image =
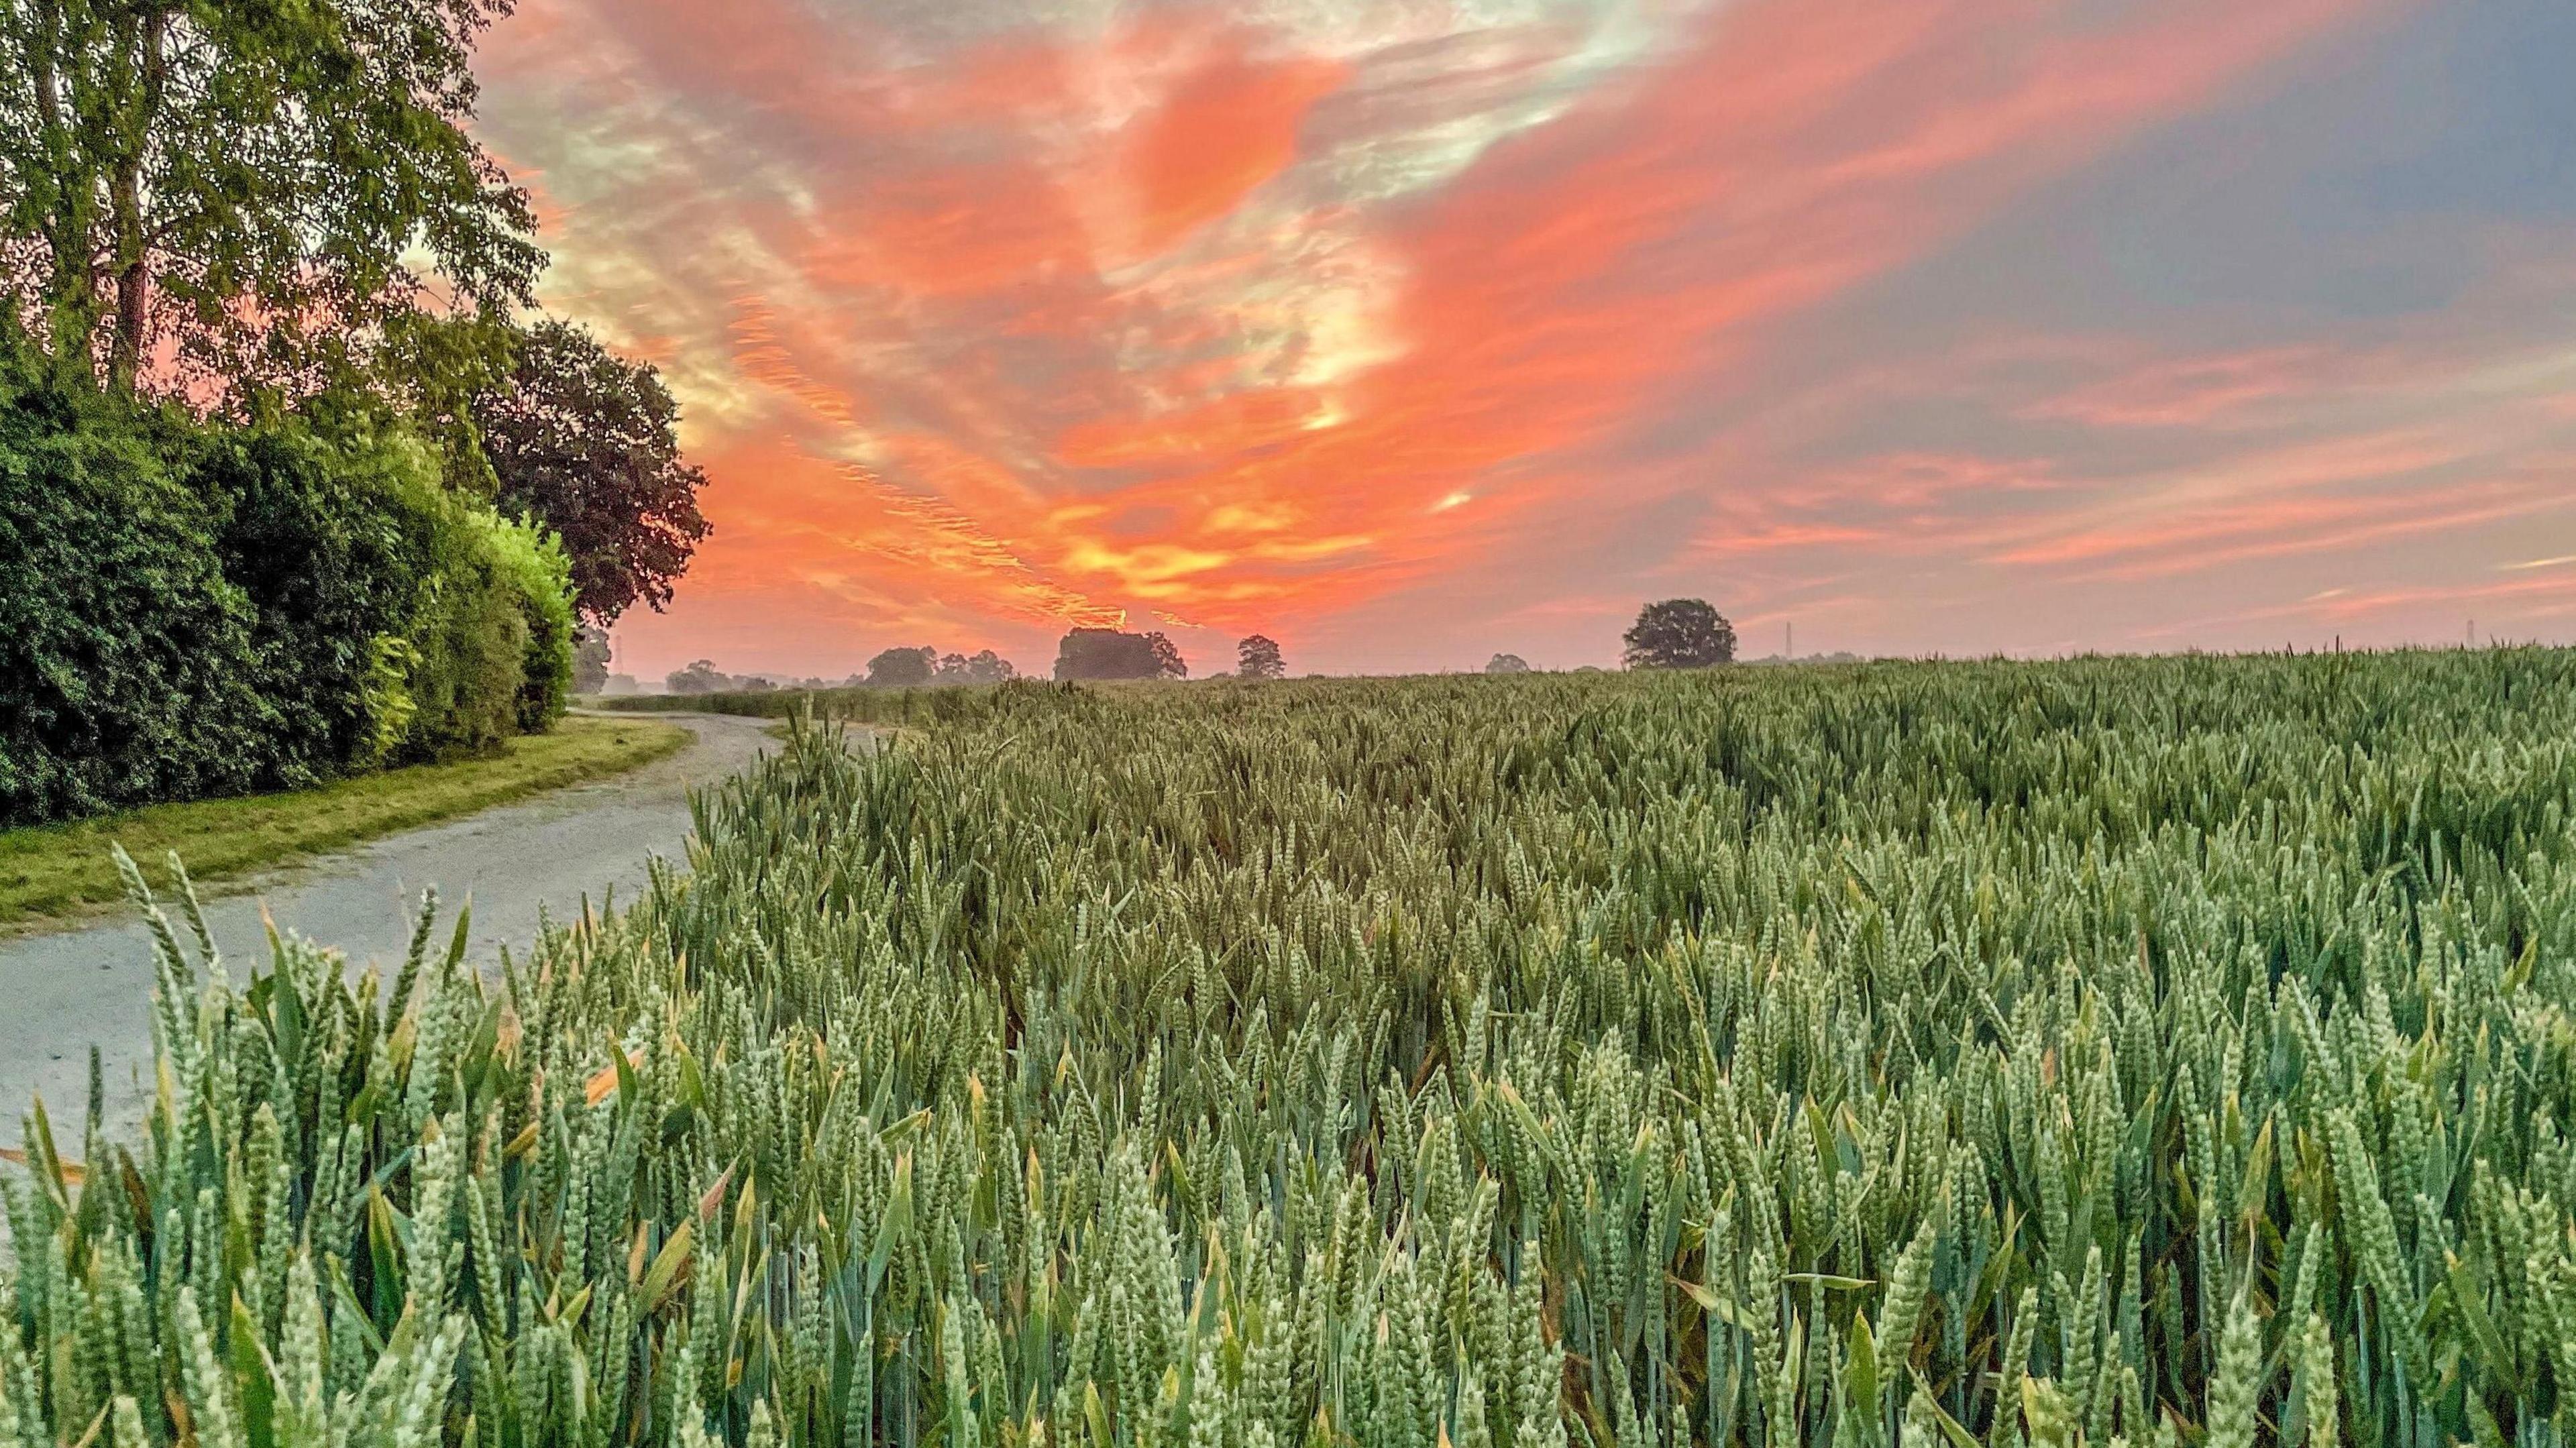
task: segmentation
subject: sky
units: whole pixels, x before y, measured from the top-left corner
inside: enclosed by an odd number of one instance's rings
[[[726,669],[840,677],[886,647],[989,648],[1040,672],[1070,625],[1163,629],[1204,674],[1253,631],[1280,641],[1292,672],[1438,672],[1513,651],[1540,668],[1612,663],[1642,601],[1701,596],[1734,620],[1747,652],[1988,655],[2576,638],[2576,4],[2537,0],[524,0],[483,45],[480,137],[534,195],[554,262],[542,299],[665,373],[715,529],[668,611],[620,621],[616,668],[650,680],[700,657]]]

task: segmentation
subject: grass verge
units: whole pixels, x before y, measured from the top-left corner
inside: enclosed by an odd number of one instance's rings
[[[94,910],[123,896],[109,847],[119,842],[155,876],[165,852],[176,848],[201,886],[573,784],[622,772],[675,752],[692,737],[683,727],[642,719],[571,716],[547,734],[517,737],[493,756],[381,772],[302,791],[161,805],[64,824],[0,832],[0,934]]]

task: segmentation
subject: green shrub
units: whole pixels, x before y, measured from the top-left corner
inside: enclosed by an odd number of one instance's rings
[[[310,766],[292,782],[338,770],[450,757],[489,749],[510,734],[544,729],[560,714],[569,693],[573,623],[568,562],[550,535],[443,488],[438,457],[417,439],[394,432],[323,439],[296,426],[223,431],[209,443],[197,472],[201,493],[233,499],[223,539],[226,568],[258,609],[262,692],[283,714],[289,757]]]
[[[438,456],[413,436],[277,421],[231,428],[109,399],[81,378],[57,375],[12,337],[0,336],[0,826],[44,822],[137,804],[313,784],[351,771],[488,749],[510,733],[548,728],[569,697],[574,626],[569,563],[552,536],[445,490]]]
[[[521,733],[544,732],[563,712],[571,693],[576,626],[570,561],[556,536],[541,525],[482,512],[478,517],[503,574],[513,590],[527,633],[520,684],[515,699],[516,726]]]
[[[403,688],[414,714],[395,756],[401,762],[448,758],[489,749],[518,729],[518,700],[531,641],[520,594],[492,542],[488,510],[451,498],[442,510],[433,566],[420,608],[404,637],[413,652]]]
[[[282,777],[278,711],[262,698],[256,606],[223,572],[212,541],[222,524],[222,505],[175,480],[163,456],[186,441],[181,426],[48,379],[22,357],[0,354],[0,826],[67,818],[147,801],[240,791],[267,785]]]
[[[224,571],[256,609],[257,690],[276,710],[283,783],[300,784],[380,764],[409,725],[409,701],[387,685],[386,666],[420,610],[450,509],[439,488],[436,462],[419,444],[401,436],[327,442],[294,425],[217,431],[203,445],[191,486],[202,497],[229,499],[229,514],[217,537]]]

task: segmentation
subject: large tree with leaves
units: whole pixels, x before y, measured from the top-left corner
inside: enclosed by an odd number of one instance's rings
[[[1284,677],[1286,670],[1280,646],[1265,635],[1255,634],[1242,639],[1238,646],[1238,676],[1247,679],[1276,679]]]
[[[512,370],[470,404],[474,428],[497,479],[502,509],[543,522],[559,534],[572,562],[580,609],[602,629],[638,600],[658,610],[670,600],[674,582],[711,529],[695,504],[705,474],[682,459],[676,434],[678,407],[651,364],[627,362],[606,350],[585,329],[548,320],[521,338]]]
[[[150,363],[174,366],[173,386],[213,378],[236,392],[315,387],[369,367],[372,349],[431,303],[450,313],[523,304],[540,263],[528,201],[464,130],[477,94],[469,63],[476,35],[508,7],[503,0],[10,0],[0,7],[0,181],[6,204],[0,259],[15,305],[61,355],[89,360],[110,382],[132,387]]]
[[[1623,662],[1627,668],[1703,668],[1733,663],[1738,639],[1730,622],[1705,601],[1697,599],[1673,599],[1646,604],[1635,623],[1623,636]]]

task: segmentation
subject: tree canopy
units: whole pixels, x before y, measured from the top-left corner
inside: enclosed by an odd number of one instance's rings
[[[1484,673],[1494,675],[1530,673],[1530,665],[1522,658],[1515,654],[1498,652],[1492,656],[1483,668]]]
[[[933,673],[932,682],[946,684],[995,684],[1007,682],[1018,676],[1014,664],[989,649],[985,649],[970,657],[953,651],[939,657]]]
[[[1136,680],[1186,677],[1186,664],[1173,642],[1161,632],[1130,633],[1108,628],[1075,628],[1063,636],[1053,676],[1059,680]]]
[[[639,600],[657,611],[667,604],[698,543],[711,532],[695,501],[706,476],[682,458],[676,434],[678,407],[651,364],[626,361],[607,350],[584,328],[550,319],[520,337],[509,373],[472,399],[470,414],[498,484],[498,502],[505,511],[542,522],[557,532],[571,558],[581,611],[592,624],[603,628]]]
[[[147,358],[166,354],[189,377],[238,391],[277,386],[305,389],[352,368],[423,304],[431,283],[412,268],[423,258],[453,312],[526,304],[541,263],[529,201],[464,129],[478,94],[469,61],[477,34],[507,8],[505,0],[311,0],[24,0],[0,8],[0,181],[7,195],[0,269],[17,309],[57,355],[85,360],[119,385],[135,384]]]
[[[1731,663],[1735,656],[1737,639],[1732,625],[1707,602],[1697,599],[1672,599],[1648,604],[1642,609],[1635,624],[1624,635],[1623,663],[1630,668],[1699,668]]]
[[[932,681],[937,651],[929,647],[896,647],[880,651],[868,664],[867,683],[874,686],[909,686],[926,684]]]
[[[1238,646],[1238,676],[1247,679],[1276,679],[1284,677],[1286,668],[1279,644],[1263,635],[1256,634],[1242,639]]]

